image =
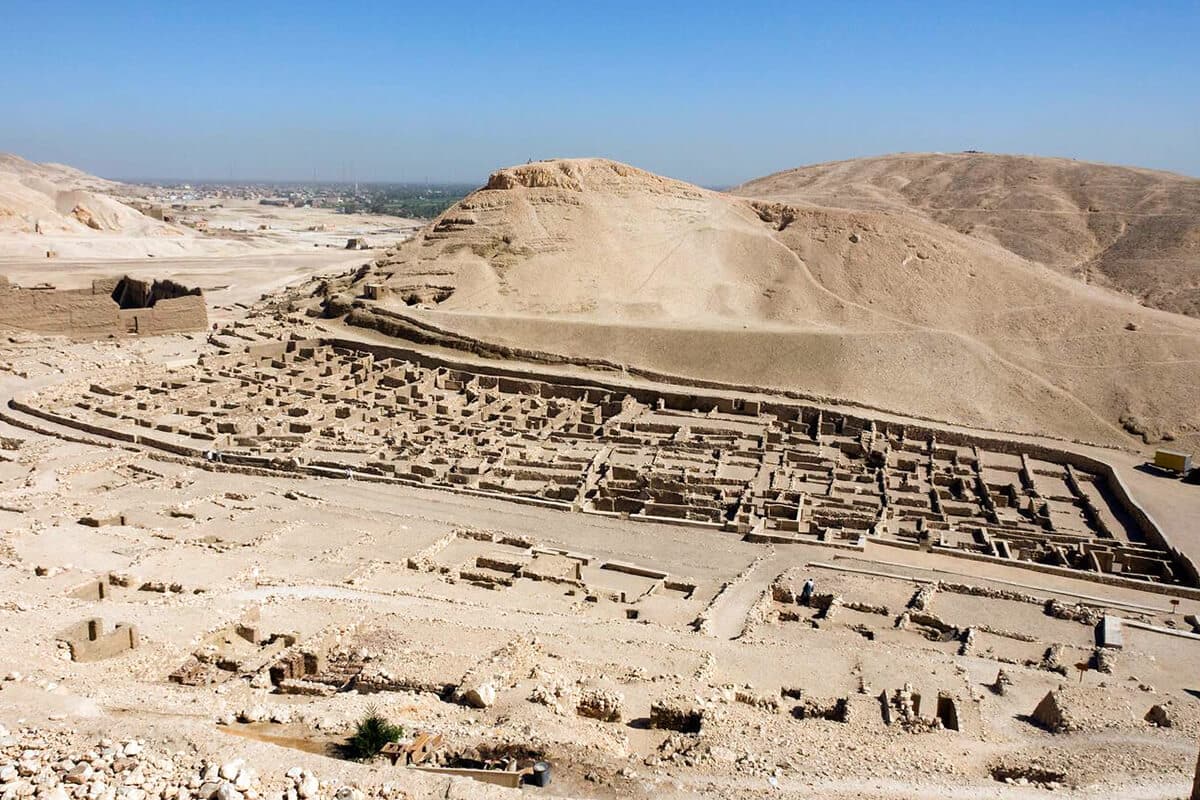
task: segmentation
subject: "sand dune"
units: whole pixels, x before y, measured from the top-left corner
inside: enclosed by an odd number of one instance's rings
[[[801,167],[754,180],[732,190],[735,194],[796,204],[913,214],[982,240],[995,243],[1024,258],[1046,264],[1072,277],[1125,292],[1156,308],[1200,317],[1200,180],[1171,173],[1064,159],[970,153],[950,154],[902,154]]]
[[[1194,403],[1200,369],[1200,320],[1145,308],[1114,292],[1084,284],[1005,249],[911,214],[791,206],[711,192],[613,162],[586,159],[543,162],[502,170],[409,242],[387,253],[329,305],[332,313],[344,312],[352,302],[418,318],[480,340],[582,358],[605,359],[683,377],[800,391],[926,417],[997,429],[1048,433],[1086,441],[1130,444],[1130,429],[1154,441],[1165,435],[1193,438],[1200,425]],[[383,282],[391,290],[377,303],[361,300],[366,284]],[[370,313],[358,313],[356,323],[370,322]]]

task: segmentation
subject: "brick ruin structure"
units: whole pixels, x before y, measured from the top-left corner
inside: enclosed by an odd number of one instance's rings
[[[169,280],[144,281],[126,276],[94,280],[88,289],[17,288],[0,275],[0,328],[85,339],[133,334],[148,335],[205,330],[208,324],[206,303],[201,290],[188,288]]]
[[[723,529],[755,541],[815,543],[860,550],[867,541],[1139,585],[1198,585],[1194,565],[1169,545],[1107,464],[1070,451],[838,414],[818,408],[724,396],[634,390],[591,381],[569,384],[523,374],[491,374],[455,369],[413,351],[336,341],[293,341],[202,358],[198,364],[144,377],[63,385],[17,400],[18,407],[83,430],[208,461],[216,468],[276,469],[334,478],[400,482],[487,494],[584,513]]]
[[[71,626],[58,634],[57,638],[67,644],[72,660],[76,662],[89,662],[111,658],[138,647],[139,637],[136,626],[118,622],[111,631],[105,633],[103,618],[89,618]]]

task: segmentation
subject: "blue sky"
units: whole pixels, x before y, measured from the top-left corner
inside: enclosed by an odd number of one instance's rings
[[[724,3],[690,2],[352,3],[92,2],[0,0],[0,151],[68,163],[112,178],[142,177],[481,181],[492,169],[534,158],[599,155],[708,185],[723,185],[802,164],[892,152],[973,149],[1070,157],[1167,169],[1200,176],[1200,0],[1185,2]]]

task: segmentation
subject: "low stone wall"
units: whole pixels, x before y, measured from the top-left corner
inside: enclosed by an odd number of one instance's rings
[[[128,330],[141,335],[152,335],[183,332],[200,331],[207,327],[207,310],[204,298],[198,295],[188,295],[181,297],[157,301],[154,306],[146,308],[122,309],[119,313]]]
[[[890,413],[885,409],[843,398],[768,386],[739,385],[660,372],[642,367],[595,358],[586,358],[497,344],[474,338],[391,309],[386,309],[359,301],[348,304],[333,304],[326,311],[335,316],[345,314],[346,324],[376,330],[394,338],[466,352],[486,359],[509,359],[547,365],[568,365],[644,379],[649,381],[677,386],[775,396],[829,406],[856,407],[868,412]],[[910,414],[903,415],[937,425],[954,425],[951,421]],[[482,369],[468,366],[464,369],[500,375],[505,369],[489,367]],[[687,394],[667,393],[661,396],[687,398]],[[571,378],[580,385],[590,385],[590,381]],[[861,421],[869,418],[844,415],[848,419]],[[997,430],[997,434],[1022,432]],[[670,408],[688,408],[684,405],[673,406],[668,403]],[[1101,445],[1091,442],[1078,442],[1084,444]],[[364,351],[376,345],[365,345]],[[365,344],[354,342],[355,347]]]
[[[94,292],[90,289],[56,291],[49,290],[13,289],[6,286],[0,290],[0,327],[45,334],[84,338],[97,338],[124,332],[117,305],[107,294]]]
[[[110,658],[137,647],[139,643],[137,627],[118,622],[113,631],[103,633],[103,620],[99,618],[91,618],[71,627],[59,634],[58,638],[66,642],[69,647],[72,660],[76,662],[89,662]]]

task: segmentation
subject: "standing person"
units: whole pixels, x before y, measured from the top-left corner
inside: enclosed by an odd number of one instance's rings
[[[805,606],[810,606],[815,586],[813,579],[810,577],[806,579],[803,585],[799,603]]]

